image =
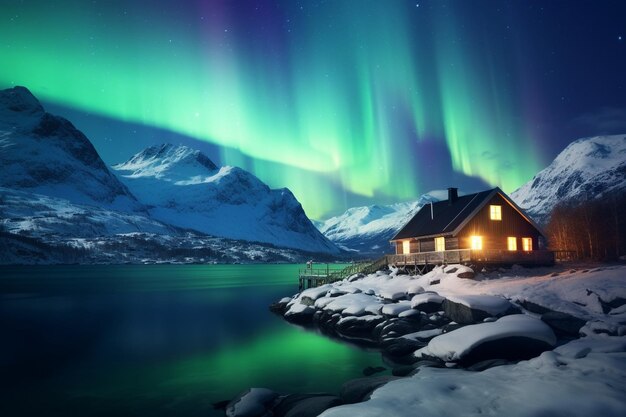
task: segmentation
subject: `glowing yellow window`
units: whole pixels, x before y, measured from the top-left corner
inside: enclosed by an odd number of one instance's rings
[[[410,241],[408,240],[404,240],[402,243],[402,253],[405,254],[409,254],[410,252]]]
[[[490,205],[490,219],[493,220],[502,220],[502,216],[501,207],[500,205]]]
[[[516,237],[508,237],[507,240],[507,246],[509,251],[516,251],[517,249],[517,241]]]
[[[435,238],[435,251],[445,251],[445,238],[443,237],[439,237]]]
[[[471,236],[471,249],[474,250],[482,250],[483,248],[483,243],[482,236]]]
[[[522,238],[522,243],[523,251],[532,251],[532,238]]]

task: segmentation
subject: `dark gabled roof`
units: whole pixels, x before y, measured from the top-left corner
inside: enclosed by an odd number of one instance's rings
[[[430,204],[424,205],[415,215],[391,240],[403,239],[424,236],[449,234],[453,233],[458,226],[480,207],[494,194],[500,189],[494,189],[459,197],[451,204],[446,200],[433,203],[433,217],[431,220],[431,208]]]
[[[473,194],[466,195],[458,198],[451,204],[446,200],[434,203],[432,207],[434,216],[431,220],[431,208],[430,204],[424,205],[391,240],[395,240],[419,237],[450,235],[456,235],[480,210],[494,195],[499,194],[524,218],[543,235],[543,233],[537,224],[529,217],[499,188],[496,188]]]

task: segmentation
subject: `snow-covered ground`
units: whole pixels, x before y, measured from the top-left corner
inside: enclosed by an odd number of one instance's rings
[[[567,268],[563,267],[529,269],[519,268],[477,274],[476,279],[464,279],[457,277],[467,267],[451,265],[437,268],[424,276],[397,275],[397,270],[388,273],[380,272],[364,277],[355,277],[322,287],[306,290],[289,300],[283,300],[287,313],[298,311],[318,316],[342,315],[336,325],[373,322],[384,328],[384,320],[396,320],[414,309],[421,309],[422,322],[451,314],[459,314],[458,306],[484,313],[488,317],[459,328],[448,325],[403,335],[393,335],[407,342],[422,341],[422,347],[414,350],[415,357],[445,361],[442,367],[418,366],[411,376],[389,382],[377,389],[363,402],[331,408],[322,413],[322,417],[382,416],[476,416],[480,415],[535,416],[626,416],[626,265]],[[537,357],[519,361],[504,361],[479,372],[461,369],[463,357],[478,346],[489,347],[479,352],[483,357],[504,346],[515,348],[516,344],[538,348]],[[547,316],[570,317],[559,313],[569,314],[582,325],[577,334],[561,337]],[[538,312],[543,309],[552,311],[543,315]],[[391,332],[382,341],[388,343]],[[423,308],[429,303],[431,310]]]
[[[599,335],[573,341],[554,350],[545,352],[539,357],[512,365],[499,366],[480,372],[424,367],[414,376],[390,382],[373,392],[369,401],[327,409],[320,417],[383,417],[484,416],[534,417],[539,416],[588,416],[619,417],[626,415],[626,337],[615,337]]]

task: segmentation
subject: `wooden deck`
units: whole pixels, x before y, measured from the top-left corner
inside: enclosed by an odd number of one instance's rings
[[[554,264],[554,252],[545,250],[524,251],[490,250],[481,250],[462,249],[458,250],[452,250],[395,255],[387,255],[387,264],[399,266],[410,266],[421,267],[425,265],[433,265],[457,263],[462,264],[468,263],[491,264],[509,264],[532,265],[550,265]]]
[[[447,264],[473,264],[496,265],[511,265],[516,264],[529,266],[550,265],[554,264],[555,258],[554,252],[545,250],[538,250],[526,252],[522,251],[492,250],[478,250],[463,249],[457,250],[436,251],[397,255],[386,255],[374,261],[370,261],[355,263],[345,267],[337,267],[331,264],[318,264],[311,267],[299,270],[299,291],[342,280],[357,273],[370,274],[389,265],[393,265],[397,267],[413,267],[417,273],[422,274],[426,272],[436,265]]]

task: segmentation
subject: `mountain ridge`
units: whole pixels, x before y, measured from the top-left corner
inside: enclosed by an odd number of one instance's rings
[[[567,204],[602,198],[612,193],[621,193],[626,192],[626,135],[608,135],[581,138],[574,141],[561,151],[549,165],[538,173],[529,181],[510,194],[512,199],[538,221],[545,224],[548,220],[551,210],[558,204],[563,203]]]

